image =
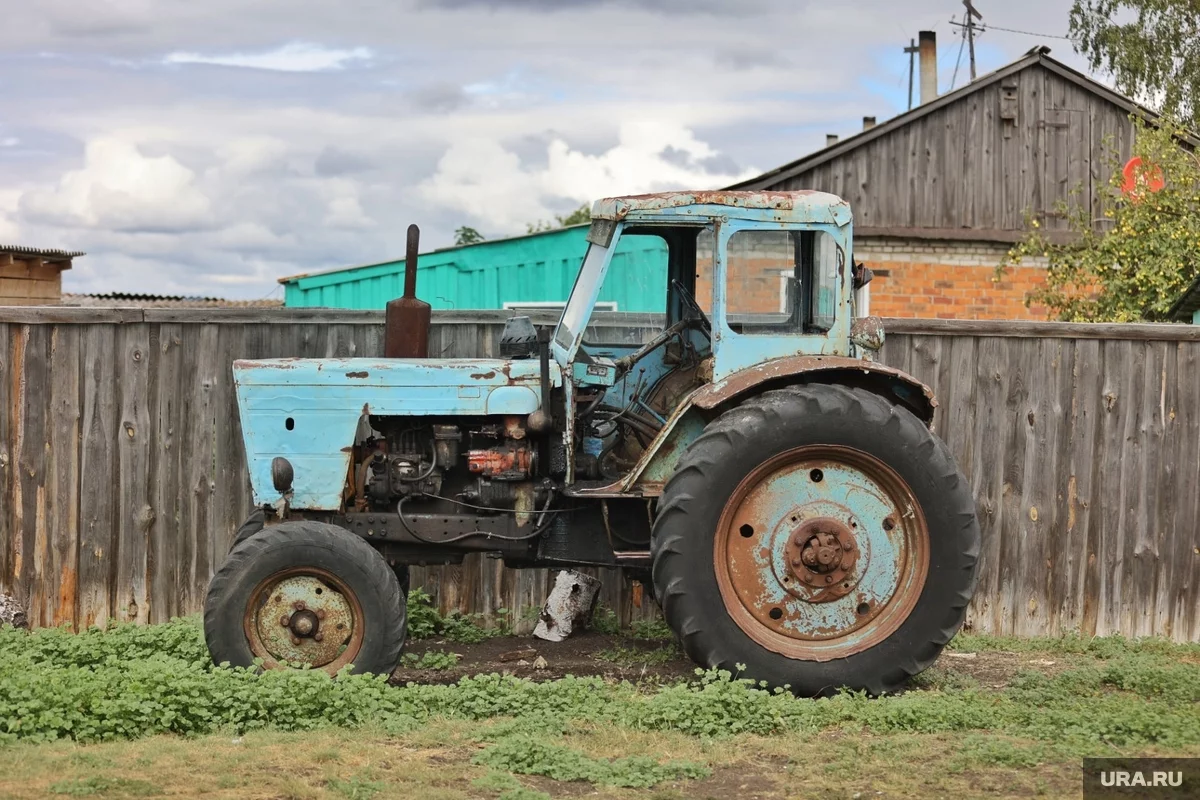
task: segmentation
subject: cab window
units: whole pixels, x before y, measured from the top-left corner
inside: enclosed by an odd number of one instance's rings
[[[839,276],[844,264],[844,254],[831,235],[821,231],[742,230],[734,233],[729,239],[726,252],[726,322],[734,332],[755,335],[823,332],[832,328],[836,307]]]

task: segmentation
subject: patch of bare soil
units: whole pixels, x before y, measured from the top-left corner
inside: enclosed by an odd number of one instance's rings
[[[535,680],[551,680],[568,676],[596,676],[615,680],[672,682],[692,676],[695,666],[670,642],[650,642],[587,631],[557,643],[526,637],[497,637],[473,644],[434,639],[410,642],[404,650],[419,657],[427,651],[455,653],[461,657],[455,666],[444,670],[417,669],[402,667],[394,673],[391,682],[397,684],[412,682],[438,684],[453,683],[466,676],[494,673],[508,674]],[[670,651],[669,660],[662,654],[665,647]],[[646,653],[646,661],[638,659],[638,653]]]
[[[1030,652],[1021,653],[998,651],[963,652],[955,651],[944,651],[935,664],[937,668],[950,672],[970,676],[984,688],[1001,689],[1007,687],[1018,673],[1034,671],[1052,676],[1078,665],[1079,659],[1064,655]]]
[[[597,676],[614,680],[669,683],[693,677],[696,666],[673,643],[644,641],[587,631],[573,636],[560,643],[547,642],[530,637],[499,637],[472,644],[436,639],[409,642],[404,651],[419,656],[428,651],[456,653],[461,657],[455,666],[444,670],[400,668],[393,674],[392,683],[449,684],[468,676],[493,673],[509,674],[535,680],[551,680],[568,676]],[[945,651],[934,666],[945,672],[968,676],[986,689],[1006,688],[1020,671],[1036,671],[1053,675],[1077,665],[1078,659],[1058,654],[981,651],[973,653]],[[637,653],[646,653],[646,661],[639,660]],[[670,658],[663,654],[664,647],[670,650]]]

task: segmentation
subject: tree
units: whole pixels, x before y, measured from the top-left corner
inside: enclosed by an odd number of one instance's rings
[[[1106,71],[1112,75],[1118,89],[1132,96],[1142,98],[1195,129],[1200,129],[1200,0],[1075,0],[1070,15],[1070,37],[1077,51],[1088,59],[1092,69]]]
[[[485,241],[485,237],[477,230],[471,227],[464,226],[456,229],[454,242],[456,246],[460,246],[476,244]]]
[[[1142,161],[1128,182],[1121,164],[1115,160],[1105,214],[1112,224],[1097,232],[1089,208],[1061,206],[1074,236],[1069,242],[1052,241],[1033,219],[1029,235],[1011,250],[999,273],[1008,265],[1039,257],[1047,261],[1047,283],[1025,300],[1046,305],[1053,316],[1066,321],[1102,322],[1163,321],[1172,305],[1200,275],[1200,159],[1178,143],[1183,129],[1165,120],[1160,128],[1134,118],[1136,136],[1132,153]]]
[[[543,220],[527,224],[527,233],[533,233],[542,232],[564,227],[587,223],[591,220],[590,206],[585,204],[565,215],[555,215],[555,222]]]

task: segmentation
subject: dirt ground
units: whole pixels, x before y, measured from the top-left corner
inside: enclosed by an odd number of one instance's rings
[[[628,637],[585,631],[557,644],[528,636],[496,637],[473,645],[433,638],[406,644],[405,652],[419,657],[428,651],[456,653],[460,658],[456,666],[441,670],[402,668],[393,673],[392,683],[452,683],[466,676],[493,673],[504,673],[535,680],[550,680],[568,676],[598,676],[608,679],[668,683],[691,677],[696,667],[673,642],[636,640]],[[1003,689],[1021,670],[1055,674],[1071,667],[1078,660],[1068,655],[993,651],[967,652],[946,650],[928,675],[952,676],[957,681],[967,680],[989,689]],[[536,662],[539,657],[545,661],[544,666]]]

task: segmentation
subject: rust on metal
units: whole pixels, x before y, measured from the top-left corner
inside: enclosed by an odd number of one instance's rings
[[[892,468],[865,452],[845,446],[815,445],[794,448],[772,457],[751,471],[732,493],[719,520],[714,541],[714,563],[720,595],[731,618],[750,638],[769,650],[798,660],[829,661],[867,650],[893,634],[912,611],[924,587],[929,565],[929,535],[924,516],[910,488]]]
[[[361,650],[364,634],[364,620],[361,604],[355,594],[338,578],[322,568],[298,567],[281,571],[265,578],[252,592],[243,617],[243,628],[252,653],[263,660],[264,668],[271,669],[297,663],[305,664],[332,674],[352,663]]]
[[[495,371],[489,371],[484,373],[474,373],[470,375],[470,378],[474,380],[489,380],[495,377],[496,374]]]
[[[405,288],[404,295],[387,303],[385,313],[385,332],[384,353],[386,358],[427,358],[428,340],[431,316],[431,306],[415,297],[419,244],[419,227],[411,224],[408,229],[405,268]]]
[[[885,340],[885,332],[882,319],[876,316],[857,317],[851,325],[850,340],[855,345],[874,352],[881,349]]]
[[[874,362],[840,356],[813,356],[809,355],[775,359],[745,370],[722,380],[700,388],[692,398],[693,405],[703,409],[711,409],[762,384],[779,379],[821,372],[842,372],[849,371],[878,374],[895,379],[919,391],[928,405],[930,418],[938,403],[931,388],[910,375],[898,369]]]
[[[351,371],[346,373],[346,377],[353,379],[367,378],[369,375],[368,371]]]

